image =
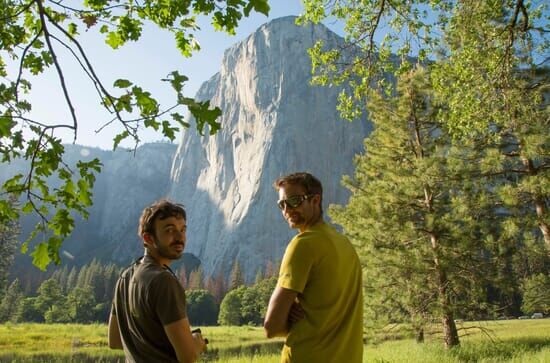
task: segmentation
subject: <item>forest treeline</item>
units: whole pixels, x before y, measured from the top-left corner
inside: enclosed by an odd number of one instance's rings
[[[7,284],[5,278],[0,301],[0,322],[90,323],[108,321],[116,281],[124,268],[111,264],[103,264],[96,259],[80,268],[65,266],[54,271],[48,278],[41,282],[35,291],[23,288],[17,278]],[[261,325],[269,298],[276,284],[274,263],[268,263],[263,271],[258,271],[254,283],[246,285],[240,264],[235,262],[229,276],[220,273],[213,277],[205,277],[201,267],[189,272],[183,266],[173,272],[186,289],[187,307],[188,316],[193,325]]]

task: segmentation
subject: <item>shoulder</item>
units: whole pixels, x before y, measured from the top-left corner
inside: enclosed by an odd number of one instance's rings
[[[296,235],[291,242],[302,243],[316,243],[320,240],[324,240],[332,238],[334,235],[339,233],[330,225],[324,222],[319,224],[309,228],[309,229]]]
[[[172,273],[165,269],[161,267],[157,267],[145,273],[149,275],[150,282],[152,286],[180,284],[177,279]]]

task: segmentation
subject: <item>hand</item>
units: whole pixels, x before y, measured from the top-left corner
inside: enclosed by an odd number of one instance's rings
[[[294,325],[295,323],[304,318],[305,318],[305,313],[303,309],[298,301],[294,301],[292,305],[291,306],[288,317],[288,321],[290,326]]]
[[[198,327],[197,329],[192,330],[192,336],[195,343],[196,349],[197,347],[198,352],[202,353],[202,352],[206,351],[208,342],[208,339],[202,337],[202,335],[201,331]]]

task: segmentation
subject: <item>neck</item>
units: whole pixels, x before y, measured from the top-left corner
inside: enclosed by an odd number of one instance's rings
[[[311,222],[310,222],[299,228],[299,232],[301,233],[304,232],[310,228],[314,226],[323,222],[322,214],[320,214],[314,218],[312,218]]]
[[[148,256],[156,261],[158,264],[162,266],[163,265],[169,266],[171,264],[172,260],[164,258],[158,255],[158,254],[148,250],[149,249],[145,249],[144,256]]]

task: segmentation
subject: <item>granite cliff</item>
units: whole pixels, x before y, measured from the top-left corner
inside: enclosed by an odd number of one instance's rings
[[[283,17],[264,25],[243,41],[226,50],[220,72],[204,83],[196,97],[209,100],[224,111],[221,118],[222,130],[215,135],[202,137],[190,129],[183,133],[172,167],[170,197],[184,203],[188,209],[188,250],[200,259],[206,273],[228,272],[234,260],[239,260],[249,280],[269,261],[279,260],[288,241],[295,232],[289,230],[276,206],[277,195],[271,186],[276,177],[297,171],[309,171],[320,178],[324,186],[324,208],[329,203],[345,203],[348,195],[340,182],[342,175],[353,173],[352,157],[363,150],[362,141],[369,131],[369,124],[364,120],[351,123],[341,120],[335,107],[340,88],[310,87],[311,64],[307,51],[320,38],[331,46],[341,42],[340,38],[323,25],[301,27],[295,26],[295,17]]]
[[[249,281],[270,261],[278,261],[294,231],[289,230],[276,205],[277,196],[271,185],[276,177],[297,171],[309,171],[320,178],[324,186],[324,209],[331,203],[345,203],[349,194],[340,184],[342,175],[353,173],[353,156],[363,150],[362,142],[370,127],[366,120],[348,122],[341,120],[336,109],[337,97],[341,89],[337,87],[310,87],[311,64],[307,51],[320,38],[331,46],[343,41],[323,25],[295,26],[295,17],[285,17],[268,22],[247,38],[226,50],[220,70],[200,88],[196,98],[209,100],[224,111],[221,118],[222,129],[214,136],[200,136],[193,127],[182,132],[178,146],[159,143],[142,145],[135,154],[122,150],[113,152],[67,145],[67,153],[71,159],[99,157],[105,164],[94,189],[94,203],[87,221],[78,220],[73,234],[62,247],[75,257],[69,263],[83,264],[95,258],[124,265],[142,254],[142,246],[136,234],[139,215],[144,206],[157,199],[166,196],[185,205],[188,211],[188,244],[186,250],[200,259],[206,274],[228,273],[234,261],[238,259]],[[16,163],[0,169],[0,180],[22,166]],[[30,260],[27,256],[19,256],[15,270],[24,271]],[[22,221],[23,239],[33,221],[27,218]]]

